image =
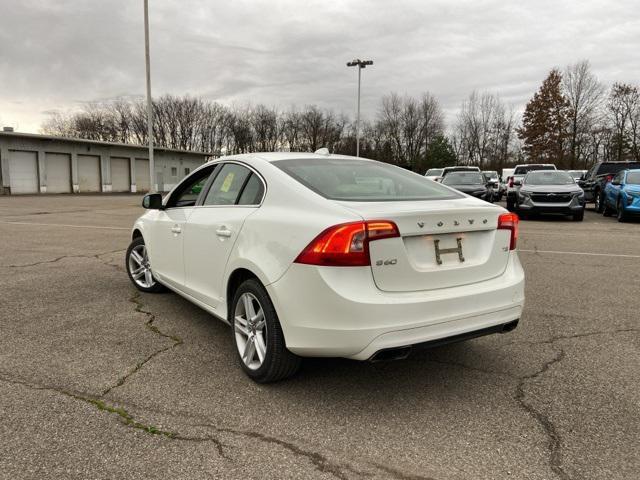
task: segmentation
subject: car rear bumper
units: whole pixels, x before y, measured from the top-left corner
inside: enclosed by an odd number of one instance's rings
[[[498,277],[473,284],[427,291],[395,293],[381,291],[374,285],[370,267],[321,267],[293,264],[280,280],[266,286],[279,316],[288,349],[301,356],[333,356],[367,360],[382,350],[408,346],[457,336],[509,323],[520,318],[524,302],[524,274],[517,255],[512,251],[505,271]]]

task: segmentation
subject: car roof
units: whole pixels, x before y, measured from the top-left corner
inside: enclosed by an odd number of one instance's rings
[[[514,169],[518,167],[538,166],[555,166],[555,164],[545,163],[532,163],[530,164],[519,164],[514,167]]]
[[[320,154],[308,152],[261,152],[257,153],[246,154],[246,156],[257,158],[268,162],[272,162],[280,160],[293,159],[334,159],[338,158],[347,159],[354,159],[372,161],[372,160],[366,158],[337,154]],[[245,155],[239,155],[238,157],[245,157]]]

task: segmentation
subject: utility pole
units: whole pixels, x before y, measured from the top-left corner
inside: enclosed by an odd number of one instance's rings
[[[360,130],[360,114],[361,82],[361,70],[365,68],[368,65],[373,65],[373,60],[364,60],[356,59],[346,64],[349,68],[350,67],[358,66],[358,77],[357,100],[357,105],[356,128],[356,156],[359,157]]]
[[[158,188],[155,179],[154,148],[153,147],[153,116],[151,91],[150,68],[149,37],[149,25],[148,4],[148,0],[144,0],[144,19],[145,41],[145,53],[146,75],[147,118],[148,128],[148,154],[149,158],[150,192],[157,192]]]

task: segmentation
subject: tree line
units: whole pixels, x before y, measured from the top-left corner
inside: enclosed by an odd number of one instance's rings
[[[453,124],[446,128],[442,107],[435,96],[427,92],[417,98],[391,93],[381,98],[374,118],[361,121],[360,150],[362,156],[392,163],[421,172],[429,168],[458,164],[478,165],[483,169],[500,169],[523,161],[553,163],[564,168],[586,168],[597,160],[618,160],[632,158],[639,160],[640,95],[637,86],[616,83],[607,91],[591,71],[587,60],[565,68],[564,73],[554,68],[528,103],[521,120],[513,109],[496,94],[487,92],[473,92],[463,101]],[[355,122],[347,115],[313,105],[286,109],[263,105],[226,106],[217,102],[189,96],[166,95],[152,100],[154,145],[175,149],[231,154],[259,151],[313,151],[324,146],[334,153],[354,155],[356,150]],[[44,134],[144,145],[148,142],[146,103],[141,99],[121,98],[113,101],[87,104],[79,111],[55,114],[41,126]]]

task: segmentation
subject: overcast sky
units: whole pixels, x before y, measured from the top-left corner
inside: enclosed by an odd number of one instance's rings
[[[373,117],[381,96],[391,91],[415,95],[429,90],[439,98],[451,123],[462,100],[473,90],[496,92],[520,111],[551,68],[588,58],[596,75],[607,84],[617,81],[640,83],[640,2],[636,0],[554,0],[500,1],[488,0],[342,1],[272,0],[264,1],[150,0],[152,94],[189,94],[229,103],[261,102],[281,106],[317,104],[350,114],[354,113],[357,71],[344,63],[356,57],[373,59],[376,64],[363,72],[363,113]],[[36,132],[49,111],[75,109],[83,103],[126,95],[144,95],[143,0],[0,0],[0,125],[9,125],[20,131]]]

